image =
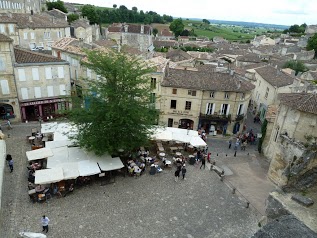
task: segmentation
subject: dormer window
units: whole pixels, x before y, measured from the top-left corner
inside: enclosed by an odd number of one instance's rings
[[[210,96],[211,98],[215,98],[215,92],[210,92]]]
[[[229,93],[225,93],[224,97],[225,99],[229,99],[229,95],[230,97]]]

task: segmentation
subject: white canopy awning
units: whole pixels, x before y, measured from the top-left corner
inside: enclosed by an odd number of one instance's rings
[[[71,141],[67,140],[68,141],[48,141],[45,143],[45,147],[48,148],[56,148],[60,147],[69,146],[73,144]]]
[[[52,122],[54,123],[42,123],[41,126],[41,133],[43,134],[56,132],[54,131],[57,129],[58,123],[56,122]]]
[[[45,158],[50,157],[54,155],[51,149],[49,148],[40,148],[40,149],[29,151],[26,152],[26,154],[28,161],[31,161]]]
[[[61,168],[51,168],[53,169],[48,169],[36,170],[35,173],[35,184],[46,184],[55,183],[64,180],[63,169]]]
[[[104,171],[108,171],[117,170],[123,168],[124,166],[120,158],[118,157],[111,158],[111,157],[109,158],[101,158],[98,162],[98,164],[101,170]]]
[[[84,160],[79,162],[78,161],[78,165],[79,175],[82,176],[89,176],[101,173],[101,172],[97,163],[93,161],[88,160]]]
[[[205,141],[201,138],[199,136],[197,137],[192,137],[190,141],[190,144],[195,147],[205,147],[207,145]]]
[[[78,162],[70,162],[66,163],[62,163],[56,166],[63,169],[64,180],[75,179],[80,176],[79,173],[78,166]]]

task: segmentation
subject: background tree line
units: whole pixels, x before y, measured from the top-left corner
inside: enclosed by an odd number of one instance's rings
[[[110,8],[104,8],[96,7],[92,5],[86,5],[82,6],[81,11],[82,11],[82,15],[87,17],[91,24],[97,23],[100,24],[107,24],[123,22],[132,23],[142,23],[146,24],[157,23],[165,23],[173,21],[173,17],[164,14],[163,17],[157,13],[153,11],[144,12],[143,10],[138,11],[137,7],[134,7],[130,10],[122,4],[118,9],[116,4],[114,4],[112,9]]]

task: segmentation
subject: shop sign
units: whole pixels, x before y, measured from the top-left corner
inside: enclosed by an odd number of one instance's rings
[[[0,99],[0,102],[9,102],[11,100],[5,99]]]
[[[23,106],[38,105],[42,104],[46,104],[58,102],[62,102],[66,100],[62,99],[47,99],[49,100],[38,101],[28,102],[22,103],[19,105]]]

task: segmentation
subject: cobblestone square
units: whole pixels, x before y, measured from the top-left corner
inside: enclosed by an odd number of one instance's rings
[[[4,134],[11,134],[6,140],[7,144],[7,153],[11,153],[15,163],[14,172],[10,173],[7,167],[4,174],[4,189],[1,213],[1,237],[8,238],[17,237],[18,232],[23,231],[41,232],[40,219],[44,213],[51,221],[48,237],[82,238],[117,237],[123,238],[132,237],[144,237],[148,238],[165,237],[211,238],[220,237],[250,237],[258,228],[258,222],[262,215],[254,207],[246,208],[245,200],[236,194],[232,194],[231,189],[221,181],[217,174],[206,169],[201,171],[198,166],[187,165],[187,180],[174,181],[174,168],[165,170],[160,174],[152,176],[147,173],[139,178],[123,177],[116,177],[116,183],[102,186],[99,180],[87,186],[75,189],[73,193],[64,198],[58,199],[54,197],[46,202],[33,204],[29,199],[27,192],[27,161],[25,151],[30,150],[30,146],[25,137],[31,134],[31,129],[37,126],[39,129],[39,123],[30,123],[28,124],[14,124],[12,130],[4,130]]]

